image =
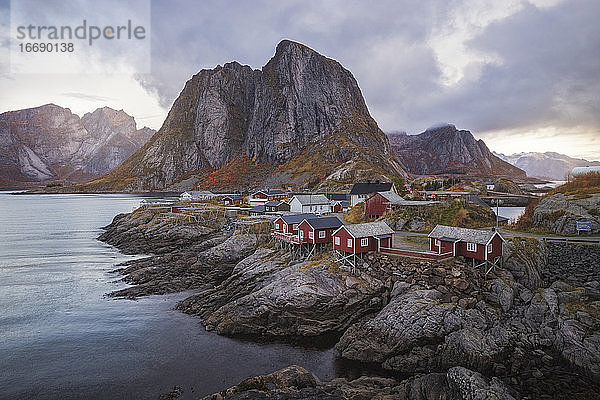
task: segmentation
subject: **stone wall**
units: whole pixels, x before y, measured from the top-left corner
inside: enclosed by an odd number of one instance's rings
[[[548,253],[548,262],[547,266],[543,267],[541,273],[544,281],[551,283],[557,280],[562,280],[577,286],[593,281],[600,282],[600,245],[578,244],[572,244],[549,242],[547,243]]]

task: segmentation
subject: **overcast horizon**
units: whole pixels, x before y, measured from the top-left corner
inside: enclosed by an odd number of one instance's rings
[[[267,0],[232,4],[181,1],[153,1],[151,9],[151,74],[132,73],[63,75],[33,74],[10,74],[5,56],[0,61],[0,112],[54,103],[81,115],[103,106],[124,110],[135,117],[138,125],[159,129],[170,107],[188,79],[199,70],[234,61],[259,69],[273,56],[277,43],[284,39],[298,41],[339,62],[355,76],[372,115],[384,132],[399,131],[417,134],[441,122],[455,124],[457,128],[469,130],[479,139],[483,139],[491,150],[507,154],[534,151],[541,152],[552,151],[590,160],[600,160],[600,27],[596,21],[600,14],[600,2],[591,0],[423,1],[340,2],[292,1],[283,3]],[[9,1],[0,0],[2,35],[0,51],[8,49]],[[53,2],[40,2],[41,11],[51,15],[58,12]]]

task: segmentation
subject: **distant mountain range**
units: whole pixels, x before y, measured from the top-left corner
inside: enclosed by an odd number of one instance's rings
[[[498,157],[526,171],[528,176],[551,180],[565,180],[567,176],[575,167],[588,166],[600,166],[600,161],[590,161],[582,159],[573,158],[563,154],[552,152],[538,153],[540,152],[528,152],[526,153],[519,153],[510,155],[506,155],[499,153],[493,153]]]
[[[91,113],[87,113],[81,118],[68,109],[52,104],[33,108],[7,112],[0,114],[0,188],[16,188],[29,187],[49,183],[77,183],[86,182],[107,173],[115,168],[148,140],[156,132],[148,128],[137,129],[134,118],[123,112],[106,107],[100,108]]]
[[[406,173],[390,148],[387,138],[370,115],[358,85],[351,73],[336,61],[322,55],[300,43],[284,40],[278,44],[273,57],[259,70],[234,62],[201,71],[189,79],[172,107],[162,127],[150,141],[113,172],[87,185],[88,190],[140,190],[188,188],[199,184],[200,188],[241,190],[269,186],[315,187],[321,185],[347,184],[359,179],[380,179]]]
[[[470,131],[464,130],[459,130],[452,124],[443,124],[430,128],[419,135],[408,135],[403,132],[392,132],[388,133],[391,146],[398,156],[408,172],[418,175],[441,174],[464,174],[473,176],[490,177],[504,176],[509,177],[526,177],[524,171],[504,161],[493,154],[482,140],[476,140]]]

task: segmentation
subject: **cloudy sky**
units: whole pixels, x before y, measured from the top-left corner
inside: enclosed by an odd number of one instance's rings
[[[233,60],[260,69],[273,54],[277,43],[284,38],[299,41],[338,61],[353,73],[361,88],[372,115],[384,131],[402,130],[414,135],[437,123],[447,122],[472,131],[476,137],[484,139],[492,150],[508,153],[524,151],[555,151],[578,157],[600,160],[600,0],[490,0],[352,1],[270,0],[235,2],[176,0],[151,2],[151,74],[141,74],[125,69],[116,74],[12,74],[4,56],[9,43],[5,38],[0,44],[0,112],[54,102],[80,114],[105,105],[124,110],[135,116],[139,124],[159,128],[168,110],[188,78],[197,71]],[[10,32],[9,2],[1,0],[3,33]]]

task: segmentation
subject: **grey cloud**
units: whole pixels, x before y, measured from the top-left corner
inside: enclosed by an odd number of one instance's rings
[[[472,49],[496,54],[502,63],[484,65],[477,77],[468,73],[465,79],[455,86],[440,85],[441,71],[435,55],[427,42],[435,29],[445,23],[460,1],[380,1],[376,2],[350,1],[260,1],[231,3],[219,2],[189,2],[181,0],[173,2],[153,1],[152,40],[152,74],[136,77],[144,87],[159,98],[161,105],[168,108],[190,77],[201,69],[235,60],[259,69],[271,57],[278,42],[285,38],[299,41],[340,62],[355,75],[373,116],[384,130],[404,130],[416,134],[437,121],[447,121],[475,132],[514,128],[534,129],[546,126],[579,126],[597,132],[600,124],[600,78],[600,25],[595,21],[600,13],[600,2],[592,0],[574,0],[549,8],[539,9],[529,5],[514,15],[490,25],[466,46]]]

